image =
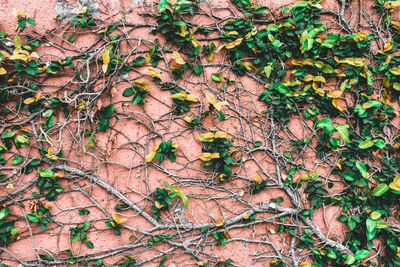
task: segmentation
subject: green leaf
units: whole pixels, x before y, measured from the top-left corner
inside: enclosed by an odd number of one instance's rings
[[[351,142],[349,138],[347,128],[350,127],[346,124],[342,124],[337,126],[336,127],[336,128],[339,133],[344,141],[349,142]]]
[[[194,71],[197,75],[201,75],[202,71],[202,69],[201,65],[195,64],[197,65],[193,65],[193,69]]]
[[[377,139],[373,140],[375,141],[374,145],[380,148],[384,148],[386,145],[385,141],[381,139]]]
[[[94,244],[90,241],[87,241],[86,244],[88,248],[93,249],[94,248]]]
[[[350,265],[354,263],[355,261],[355,257],[352,255],[347,255],[347,258],[345,262],[346,265]]]
[[[295,3],[294,2],[293,7],[306,7],[308,6],[308,2],[306,1],[299,1]]]
[[[43,117],[47,118],[51,116],[52,115],[54,111],[50,109],[46,110],[43,114],[42,113]]]
[[[13,165],[20,164],[23,160],[23,158],[19,156],[14,157],[11,161],[11,164],[15,164]]]
[[[144,64],[146,62],[146,58],[142,56],[138,56],[140,57],[136,57],[132,62],[133,65],[135,66]]]
[[[4,139],[13,137],[14,135],[15,137],[15,133],[12,131],[8,131],[4,133],[3,133],[1,137],[2,138]]]
[[[388,185],[386,184],[380,184],[374,188],[372,192],[372,196],[377,197],[381,196],[385,193],[390,189]]]
[[[255,14],[262,14],[268,11],[270,9],[267,7],[263,6],[258,8],[257,9],[255,12]]]
[[[188,207],[188,203],[189,201],[186,195],[180,190],[179,190],[177,194],[180,196],[185,207],[186,208]],[[172,192],[175,192],[174,188],[170,185],[168,181],[164,180],[163,183],[165,185],[169,187]]]
[[[166,7],[172,7],[172,5],[166,0],[160,0],[160,2],[158,4],[158,9],[160,13],[164,12],[166,9]]]
[[[212,73],[211,76],[214,81],[219,82],[223,79],[222,78],[220,74],[218,73]]]
[[[39,220],[37,216],[37,214],[33,213],[29,214],[27,214],[27,217],[29,221],[34,222],[39,222]]]
[[[333,126],[332,121],[327,118],[324,118],[320,120],[316,125],[317,127],[321,127],[323,128],[325,133],[328,134],[332,133],[333,129],[334,130]]]
[[[369,232],[373,232],[374,228],[375,230],[376,221],[371,219],[372,218],[368,218],[366,221],[367,231]]]
[[[206,233],[210,227],[210,225],[206,225],[202,227],[201,232],[202,233]]]
[[[133,88],[126,88],[123,93],[122,95],[125,97],[129,97],[129,96],[133,95],[134,91]]]
[[[378,220],[380,221],[376,221],[375,229],[379,229],[386,228],[389,226],[388,223],[387,223],[382,220]]]
[[[364,149],[370,148],[371,147],[375,144],[374,143],[371,139],[367,139],[365,140],[359,144],[359,148]]]
[[[285,94],[289,92],[290,90],[287,86],[283,84],[279,84],[276,89],[276,90],[282,94]]]
[[[72,42],[76,39],[76,35],[72,35],[68,38],[68,42]]]
[[[90,223],[91,222],[87,221],[83,224],[83,227],[85,231],[89,229],[90,227]]]
[[[39,175],[42,177],[44,177],[49,178],[54,177],[54,172],[52,170],[48,169],[42,169],[38,170]]]
[[[354,258],[355,256],[355,260],[359,260],[365,258],[369,253],[369,251],[367,250],[360,250],[356,252]]]
[[[356,163],[356,167],[360,172],[364,178],[368,178],[369,175],[367,171],[366,164],[364,163],[362,163],[358,161]]]
[[[9,210],[8,209],[4,209],[0,211],[0,220],[1,220],[9,214]]]

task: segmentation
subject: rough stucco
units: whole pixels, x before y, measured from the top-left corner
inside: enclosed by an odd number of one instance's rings
[[[43,1],[14,0],[4,1],[1,12],[1,28],[10,32],[16,21],[12,14],[12,9],[20,9],[28,11],[35,19],[37,24],[35,28],[41,35],[54,26],[53,18],[58,15],[68,18],[84,7],[96,10],[98,16],[110,20],[116,20],[125,17],[127,22],[138,23],[145,23],[144,19],[137,14],[141,9],[139,0],[109,0],[101,2],[89,0],[65,1],[57,1],[53,0]],[[128,174],[121,168],[117,166],[109,168],[101,168],[100,178],[104,181],[111,184],[120,191],[128,190],[127,186],[140,190],[148,186],[153,190],[160,185],[167,176],[155,168],[144,169],[139,167]],[[180,221],[195,223],[197,219],[204,218],[209,221],[209,211],[216,222],[220,218],[221,213],[214,203],[206,203],[192,199],[189,206],[185,212],[181,204],[175,207]],[[212,248],[215,255],[232,258],[236,264],[247,266],[267,266],[263,264],[254,264],[251,260],[251,254],[259,249],[256,245],[239,242],[228,243],[224,250],[217,247]],[[34,240],[37,246],[56,253],[69,248],[69,227],[65,227],[58,232],[54,232],[50,230],[50,234],[43,234],[35,236]],[[129,243],[130,233],[123,232],[121,239],[113,235],[108,230],[89,235],[90,239],[95,245],[94,251]],[[158,100],[151,99],[146,105],[145,112],[149,117],[158,117],[168,112],[171,102],[170,95],[153,88],[154,94],[159,94]],[[193,141],[199,136],[192,133],[175,137],[180,146],[181,153],[185,153],[187,157],[194,159],[201,152],[199,144]],[[61,208],[54,206],[54,211],[58,211],[68,207],[90,205],[89,199],[73,192],[68,196],[64,196],[56,202]],[[29,237],[18,241],[9,247],[10,251],[24,259],[37,257],[32,249],[32,241]],[[115,122],[116,128],[122,131],[133,140],[143,140],[142,133],[147,131],[131,121],[122,123]],[[341,225],[335,224],[339,208],[333,207],[327,209],[324,215],[327,219],[329,224],[333,224],[328,236],[335,240],[335,236],[343,237]],[[115,133],[115,132],[101,134],[97,145],[108,151],[112,151],[111,139],[122,144],[124,138]],[[271,224],[266,230],[265,225],[243,231],[237,228],[230,233],[233,237],[244,237],[251,238],[253,233],[273,232],[275,228]],[[143,160],[122,152],[111,154],[110,160],[131,166]],[[107,210],[111,211],[113,206],[117,203],[114,199],[109,199],[104,189],[96,187],[92,189],[99,203],[104,203]],[[134,228],[147,229],[152,226],[144,219],[131,212],[122,216],[129,218],[128,225]],[[108,104],[110,96],[116,101],[127,99],[121,98],[121,93],[127,84],[120,84],[99,102],[99,106]],[[254,203],[280,196],[280,190],[272,190],[253,197],[250,202]],[[82,221],[74,212],[67,212],[60,215],[57,219],[74,223]],[[288,0],[269,0],[259,2],[272,8],[281,6],[294,1]],[[77,37],[76,45],[83,48],[89,46],[95,37]],[[167,261],[172,267],[175,261],[179,266],[194,264],[187,258],[172,258]],[[237,130],[237,122],[229,120],[219,125],[228,132]],[[91,208],[92,213],[87,219],[105,219],[104,214],[95,208]],[[136,37],[155,39],[145,30],[137,29],[134,33]],[[289,127],[296,135],[303,136],[298,122],[293,121]],[[322,219],[322,214],[317,214],[313,216],[323,231],[328,231]],[[244,82],[259,93],[262,88],[249,79]],[[133,201],[139,200],[141,205],[146,203],[139,195],[130,194],[126,196]],[[328,8],[336,9],[336,0],[325,1],[324,6]],[[213,6],[223,6],[228,4],[225,0],[212,1]],[[43,44],[39,49],[39,53],[52,50],[49,45]],[[64,81],[57,79],[45,81],[48,85],[59,84]],[[211,119],[203,124],[210,129],[216,125]],[[146,171],[151,179],[146,183],[141,179]],[[171,125],[171,131],[179,128],[180,121]],[[84,160],[85,155],[78,153],[71,156]],[[179,165],[166,162],[165,166],[179,168]],[[100,221],[95,224],[100,229],[104,229],[104,223]],[[192,88],[197,95],[201,95],[201,88]],[[132,111],[141,112],[141,108],[129,106]],[[254,171],[246,174],[249,178],[257,174]],[[192,165],[201,170],[200,161]],[[105,14],[98,11],[104,7],[108,8]],[[71,136],[67,135],[63,137],[66,144]],[[16,188],[30,179],[26,177]],[[90,251],[82,246],[81,253]],[[259,110],[263,109],[262,103],[257,103]],[[275,167],[271,165],[268,169],[273,173]],[[158,262],[154,262],[146,266],[157,266]],[[189,192],[194,188],[187,187],[184,191]],[[106,262],[114,262],[114,258],[110,257]],[[189,170],[187,174],[200,175]],[[81,183],[89,187],[90,183],[86,181]],[[232,203],[233,209],[241,203]],[[92,162],[89,159],[86,163],[89,167]],[[78,244],[72,244],[76,251]],[[21,214],[21,209],[13,211]],[[241,185],[233,183],[232,187]],[[212,68],[206,71],[212,73]],[[132,48],[124,47],[127,51]],[[279,246],[285,247],[284,243]]]

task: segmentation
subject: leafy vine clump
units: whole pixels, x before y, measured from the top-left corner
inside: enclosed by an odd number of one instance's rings
[[[140,7],[133,7],[131,1],[119,1],[130,6],[117,13],[112,7],[115,1],[79,1],[79,10],[65,16],[59,15],[47,23],[52,26],[41,31],[38,21],[26,11],[14,9],[15,25],[0,31],[0,203],[0,266],[64,266],[72,264],[87,266],[280,266],[322,267],[327,266],[400,266],[399,206],[400,184],[400,49],[400,0],[394,0],[302,0],[279,6],[275,3],[269,6],[247,0],[233,0],[223,5],[195,0],[164,0],[140,3]]]

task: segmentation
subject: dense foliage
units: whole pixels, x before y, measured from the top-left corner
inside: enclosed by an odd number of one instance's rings
[[[144,5],[146,24],[102,21],[93,10],[84,7],[69,20],[57,17],[58,26],[45,36],[31,30],[36,24],[27,12],[16,11],[18,23],[14,33],[1,32],[3,49],[0,53],[0,114],[2,118],[0,153],[0,182],[6,192],[0,200],[4,206],[0,213],[1,260],[9,263],[34,264],[64,264],[137,266],[155,262],[161,267],[177,253],[200,266],[239,266],[238,259],[218,256],[207,248],[222,249],[232,242],[259,244],[261,250],[251,256],[254,262],[263,261],[272,266],[400,266],[400,239],[398,231],[400,183],[400,131],[399,127],[400,75],[400,23],[392,14],[399,12],[400,1],[375,0],[369,14],[358,7],[358,19],[347,14],[357,7],[352,1],[337,1],[338,11],[323,8],[320,0],[299,1],[276,10],[245,0],[232,0],[233,6],[220,9],[226,12],[222,17],[198,1],[178,0],[160,0],[156,6]],[[68,224],[70,249],[55,253],[41,249],[35,251],[37,258],[20,260],[6,248],[23,239],[64,227]],[[190,205],[206,205],[210,200],[220,207],[220,218],[206,210],[207,217],[189,221]],[[100,231],[121,238],[123,245],[94,252],[96,246],[95,237]],[[123,168],[127,188],[121,190],[102,173],[103,166]],[[55,54],[49,61],[40,45],[59,37],[63,42],[52,41],[61,51],[66,44],[71,53]],[[85,206],[74,202],[70,208],[60,208],[59,199],[77,192],[92,202]],[[333,224],[341,224],[344,232],[332,234],[325,217],[327,207],[337,209]],[[169,111],[157,118],[146,107],[165,104],[165,94],[170,101]],[[201,146],[201,152],[194,160],[177,140],[184,135],[190,137],[184,147]],[[110,158],[118,151],[127,157],[129,153],[136,154],[139,162],[126,164]],[[73,48],[80,38],[94,34],[96,42],[82,50]],[[129,36],[130,32],[141,27],[155,35],[153,40]],[[131,172],[136,172],[139,179],[144,168],[143,188],[130,186]],[[68,210],[80,218],[67,223],[54,212],[56,206],[60,214]],[[98,200],[101,194],[91,192],[95,186],[110,196],[106,206]],[[133,223],[136,216],[152,226],[144,229]],[[243,237],[235,229],[254,231],[253,238]],[[210,24],[196,24],[196,16],[205,18]],[[270,233],[260,234],[259,225],[268,226]],[[157,187],[150,186],[149,179],[163,182]],[[130,134],[140,128],[141,137],[133,138]],[[55,87],[48,84],[52,79],[61,79]],[[317,220],[324,222],[328,229],[322,229]],[[102,215],[93,218],[91,209]],[[109,263],[110,257],[116,255],[120,258]],[[4,44],[12,39],[12,48]],[[124,100],[115,100],[115,92]],[[281,244],[270,237],[281,238]],[[128,122],[135,122],[133,130]]]

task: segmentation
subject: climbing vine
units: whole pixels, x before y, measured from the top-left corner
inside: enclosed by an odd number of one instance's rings
[[[15,28],[0,31],[0,185],[2,189],[0,219],[0,266],[68,265],[99,266],[191,265],[204,266],[292,266],[311,267],[334,266],[400,266],[399,212],[400,178],[400,102],[400,33],[400,0],[330,1],[332,7],[319,0],[298,1],[275,8],[246,0],[233,0],[225,7],[193,0],[161,0],[157,2],[145,2],[130,15],[128,9],[117,15],[105,4],[97,9],[83,5],[76,13],[54,18],[54,26],[40,34],[33,16],[22,10],[15,11],[16,23]],[[21,255],[20,243],[30,241],[31,254]]]

